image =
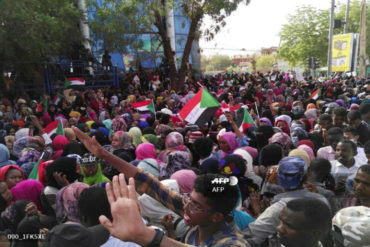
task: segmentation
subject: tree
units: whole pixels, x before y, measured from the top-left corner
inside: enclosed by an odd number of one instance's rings
[[[308,58],[313,57],[320,58],[321,65],[325,65],[327,62],[329,23],[329,10],[320,10],[310,6],[305,6],[298,8],[295,14],[289,16],[288,24],[284,24],[280,32],[281,44],[279,51],[279,56],[289,62],[292,67],[298,64],[305,65]],[[348,30],[349,33],[359,33],[360,13],[361,0],[352,0],[350,7]],[[341,3],[336,6],[338,10],[335,19],[345,20],[345,3]],[[370,8],[367,8],[367,26],[370,26]],[[343,32],[343,27],[334,30],[334,34],[339,34]],[[369,55],[370,49],[370,40],[368,37],[367,42],[367,52]],[[367,38],[370,34],[370,30],[368,27],[367,32]]]
[[[262,69],[271,69],[274,64],[275,60],[275,55],[271,55],[273,54],[269,55],[263,55],[257,58],[256,63],[257,70]]]
[[[281,45],[279,49],[279,56],[288,61],[293,66],[300,64],[304,64],[309,57],[318,57],[324,64],[327,60],[329,24],[329,10],[320,10],[310,6],[304,6],[299,8],[298,8],[295,14],[289,16],[288,24],[284,24],[280,33]]]
[[[4,69],[15,71],[25,71],[25,67],[36,67],[44,62],[49,61],[53,57],[69,55],[73,50],[73,45],[81,43],[82,39],[78,24],[79,23],[80,13],[75,5],[69,0],[46,0],[42,1],[34,0],[24,0],[20,1],[6,0],[0,0],[0,71],[2,74]]]
[[[97,9],[97,11],[107,12],[106,16],[112,17],[111,23],[120,22],[114,18],[121,16],[125,13],[125,19],[135,28],[135,34],[149,34],[158,37],[163,48],[163,53],[166,61],[169,66],[169,71],[172,89],[181,90],[183,86],[187,71],[187,66],[192,46],[194,40],[199,38],[199,35],[203,35],[208,39],[212,39],[217,32],[225,25],[225,18],[232,13],[243,0],[186,0],[182,1],[176,0],[137,0],[125,1],[105,0]],[[188,35],[186,39],[179,69],[176,68],[176,62],[174,56],[174,52],[171,47],[171,41],[167,33],[166,24],[166,16],[173,7],[175,12],[180,10],[190,23],[184,25],[188,30]],[[103,25],[104,31],[111,31],[122,37],[128,34],[132,35],[134,32],[128,33],[117,28],[117,25]],[[198,31],[206,15],[211,17],[214,22],[202,34]],[[95,0],[91,0],[90,4],[98,2]],[[118,44],[115,42],[109,41],[113,44]]]

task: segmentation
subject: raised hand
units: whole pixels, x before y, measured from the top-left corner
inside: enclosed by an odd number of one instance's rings
[[[154,238],[155,232],[144,224],[139,211],[134,179],[132,178],[129,179],[129,189],[127,186],[122,172],[119,176],[114,176],[112,184],[107,184],[106,188],[108,200],[110,204],[113,221],[111,221],[105,216],[100,216],[99,220],[102,225],[108,229],[111,235],[124,241],[127,241],[146,244],[150,242]]]
[[[77,137],[92,154],[99,158],[101,158],[102,153],[103,155],[104,150],[100,144],[99,144],[95,138],[96,137],[90,137],[84,133],[79,129],[78,128],[73,126],[72,128],[74,131]]]

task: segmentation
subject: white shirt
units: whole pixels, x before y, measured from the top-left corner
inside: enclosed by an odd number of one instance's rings
[[[364,164],[359,163],[355,158],[355,164],[352,166],[348,168],[346,167],[341,163],[337,160],[335,160],[331,161],[331,173],[333,176],[336,182],[336,183],[342,179],[344,178],[347,179],[348,177],[349,176],[354,174],[357,172],[358,168],[362,166]]]
[[[357,155],[354,157],[357,163],[358,162],[360,164],[364,165],[368,163],[368,160],[364,151],[364,148],[362,147],[357,147]]]

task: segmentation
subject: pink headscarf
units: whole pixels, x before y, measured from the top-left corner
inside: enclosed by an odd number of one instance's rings
[[[306,152],[308,155],[311,161],[315,158],[315,156],[313,150],[307,145],[304,144],[300,145],[296,148],[299,149],[306,151]]]
[[[230,132],[226,132],[219,137],[222,138],[228,143],[230,149],[229,153],[226,153],[222,151],[222,158],[228,155],[229,154],[234,152],[239,146],[238,142],[234,133]]]
[[[54,151],[57,151],[63,149],[64,146],[68,144],[68,140],[65,136],[60,135],[56,136],[53,140],[53,145]]]
[[[13,196],[14,201],[23,200],[29,200],[35,203],[38,209],[38,210],[42,211],[41,201],[40,197],[44,188],[42,184],[38,181],[36,180],[28,179],[20,182],[12,188],[11,187],[11,192]]]
[[[191,170],[179,170],[171,175],[170,179],[172,179],[176,180],[180,188],[180,192],[183,193],[191,193],[194,187],[195,180],[197,177],[197,175]]]
[[[138,145],[135,151],[137,161],[138,160],[142,160],[150,158],[155,159],[156,157],[156,150],[154,145],[150,143],[143,143],[139,145]]]
[[[255,148],[248,146],[246,146],[239,148],[246,151],[252,156],[253,160],[257,160],[258,156],[258,150]]]

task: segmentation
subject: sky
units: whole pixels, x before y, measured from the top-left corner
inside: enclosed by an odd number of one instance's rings
[[[288,14],[294,14],[297,7],[304,5],[309,5],[321,9],[329,9],[331,5],[331,0],[251,0],[250,5],[240,4],[237,10],[230,15],[226,20],[226,25],[215,37],[212,41],[208,42],[201,38],[199,43],[202,50],[202,55],[208,56],[216,54],[235,55],[251,53],[258,51],[262,48],[266,48],[274,46],[279,46],[280,39],[278,34],[283,24],[288,23]],[[205,19],[204,25],[209,25],[210,21]],[[336,2],[346,3],[346,0],[336,0]],[[247,51],[240,51],[244,48]]]

